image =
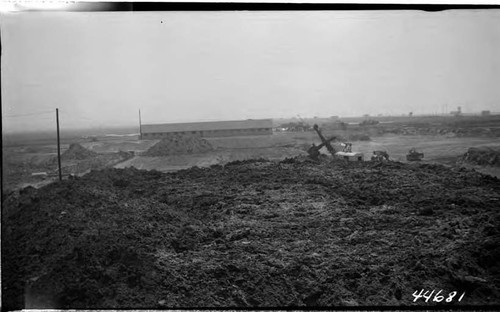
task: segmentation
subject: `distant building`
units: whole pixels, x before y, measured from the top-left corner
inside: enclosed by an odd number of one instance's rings
[[[461,108],[459,105],[457,108],[457,111],[451,111],[450,114],[456,116],[460,116],[462,115]]]
[[[490,116],[491,114],[492,113],[488,110],[484,110],[482,111],[481,112],[481,116]]]
[[[146,139],[154,139],[165,138],[176,134],[180,134],[201,137],[218,137],[241,136],[266,135],[271,135],[273,126],[272,119],[257,119],[259,120],[247,119],[249,120],[225,121],[208,122],[186,123],[151,124],[142,125],[141,138]]]

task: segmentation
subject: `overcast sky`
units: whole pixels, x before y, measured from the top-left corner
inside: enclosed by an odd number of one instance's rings
[[[500,111],[500,10],[495,10],[430,12],[417,11],[219,12],[43,12],[3,13],[0,21],[2,45],[2,113],[4,131],[54,129],[54,108],[60,108],[61,128],[74,128],[136,125],[141,108],[143,123],[150,123],[259,118],[330,116],[352,116],[365,114],[442,113],[444,109],[454,110],[459,104],[464,112],[485,110]]]

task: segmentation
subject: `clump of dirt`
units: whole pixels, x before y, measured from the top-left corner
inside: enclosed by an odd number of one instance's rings
[[[64,152],[61,156],[62,161],[63,160],[82,160],[92,158],[97,156],[98,154],[83,147],[79,144],[78,143],[74,143],[70,145],[69,149]]]
[[[463,163],[476,165],[489,166],[493,166],[500,167],[500,147],[472,147],[474,148],[469,148],[467,152],[458,160],[458,163]]]
[[[105,169],[36,189],[28,188],[16,193],[7,194],[2,203],[2,302],[5,309],[40,308],[73,309],[130,309],[141,308],[160,309],[186,307],[330,307],[350,305],[372,306],[379,305],[435,305],[432,299],[427,303],[421,298],[416,304],[412,294],[423,289],[447,294],[457,290],[456,299],[445,305],[500,305],[500,271],[498,265],[500,254],[500,180],[473,171],[426,164],[308,161],[306,157],[295,157],[278,162],[261,159],[235,162],[204,168],[193,168],[171,173],[133,169]],[[455,300],[465,291],[463,301]]]
[[[167,138],[164,138],[159,142],[148,149],[143,155],[146,156],[150,156],[154,157],[159,156],[164,156],[186,154],[191,154],[204,153],[213,150],[212,146],[207,140],[200,138],[196,136],[178,135],[173,135]]]

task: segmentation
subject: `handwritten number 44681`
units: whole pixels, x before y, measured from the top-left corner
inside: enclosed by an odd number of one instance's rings
[[[434,296],[433,300],[431,301],[438,302],[442,302],[444,299],[447,303],[452,302],[457,294],[457,291],[453,291],[448,294],[448,296],[442,295],[440,294],[444,291],[443,290],[439,290]],[[422,289],[419,294],[417,289],[413,294],[414,298],[413,302],[417,302],[420,298],[424,298],[426,302],[430,302],[429,301],[432,297],[435,291],[436,290],[432,290],[429,294],[429,290],[424,293],[424,289]],[[465,292],[458,298],[458,302],[460,302],[463,298],[465,294]]]

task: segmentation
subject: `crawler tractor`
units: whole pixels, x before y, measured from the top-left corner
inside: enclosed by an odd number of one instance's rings
[[[413,149],[410,149],[408,154],[406,156],[407,161],[421,161],[424,157],[424,153],[421,153],[417,152],[415,148],[411,148]]]
[[[374,161],[389,161],[389,154],[385,151],[373,151],[373,155],[371,156],[371,160]]]

